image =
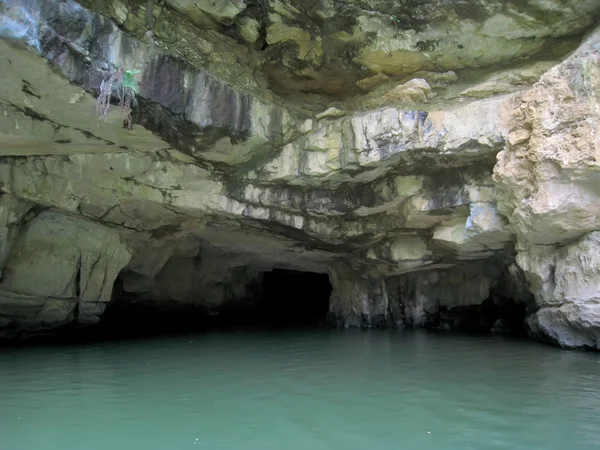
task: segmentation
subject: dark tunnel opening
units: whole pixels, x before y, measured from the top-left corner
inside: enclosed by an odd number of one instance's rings
[[[245,296],[224,303],[217,308],[208,309],[203,306],[202,296],[198,304],[190,304],[174,301],[153,301],[143,294],[132,294],[123,291],[121,280],[117,279],[112,301],[107,308],[100,326],[97,330],[106,337],[129,336],[142,336],[161,334],[173,334],[233,328],[285,328],[312,327],[326,325],[332,288],[328,274],[280,269],[274,269],[270,271],[260,273],[258,277],[244,286]]]
[[[222,326],[265,328],[309,327],[326,325],[329,309],[329,304],[332,288],[327,274],[283,269],[274,269],[266,272],[261,272],[255,283],[248,289],[248,298],[244,301],[231,303],[223,305],[213,323]]]
[[[259,296],[256,300],[255,307],[256,312],[261,315],[261,324],[277,327],[285,326],[320,325],[326,324],[332,287],[327,274],[279,269],[275,269],[271,271],[263,273]]]

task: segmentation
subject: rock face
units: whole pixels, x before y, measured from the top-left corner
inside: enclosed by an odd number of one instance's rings
[[[107,304],[112,298],[113,284],[120,270],[126,266],[131,256],[122,242],[118,231],[81,219],[50,211],[44,211],[30,219],[13,244],[4,264],[4,276],[1,284],[3,319],[8,322],[8,326],[22,327],[21,320],[30,318],[22,316],[21,296],[25,296],[28,306],[39,308],[35,313],[35,326],[50,327],[60,324],[73,323],[88,325],[98,322]]]
[[[130,307],[194,311],[208,320],[236,311],[247,311],[261,294],[263,275],[274,268],[328,274],[332,288],[328,318],[338,326],[528,331],[533,337],[568,347],[600,348],[599,280],[600,162],[600,31],[591,31],[600,18],[600,5],[595,1],[500,2],[495,0],[454,2],[313,1],[118,1],[0,0],[0,245],[0,335],[11,336],[91,326]],[[120,67],[141,72],[132,130],[125,129],[116,106],[103,121],[93,115],[99,85]]]
[[[499,153],[494,175],[499,194],[499,211],[509,219],[517,240],[517,262],[528,278],[539,309],[529,319],[532,334],[565,346],[598,348],[600,344],[598,306],[598,231],[600,227],[600,138],[597,131],[600,126],[600,29],[589,35],[574,54],[542,76],[539,82],[515,101],[506,149]]]
[[[597,348],[600,341],[600,307],[599,296],[600,280],[598,260],[599,256],[600,234],[596,232],[586,235],[577,242],[557,248],[534,246],[526,252],[520,252],[517,257],[517,262],[524,270],[536,299],[538,310],[528,318],[531,333],[538,337],[569,347],[586,347]]]

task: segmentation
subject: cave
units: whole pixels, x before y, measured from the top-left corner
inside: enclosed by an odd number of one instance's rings
[[[274,329],[323,326],[327,324],[330,298],[332,289],[328,274],[277,268],[260,272],[255,278],[244,285],[245,292],[243,298],[233,299],[234,293],[228,292],[228,299],[206,318],[206,324],[208,328],[218,327],[223,328],[263,328]]]
[[[144,13],[134,2],[113,2],[47,0],[2,2],[0,36],[3,113],[0,128],[0,339],[101,328],[110,334],[194,331],[227,326],[312,326],[326,323],[342,328],[423,328],[521,333],[562,346],[600,348],[600,312],[594,295],[600,278],[600,167],[597,156],[600,2],[584,1],[581,8],[559,8],[564,2],[504,2],[512,21],[491,6],[468,12],[453,1],[427,0],[439,8],[393,6],[417,1],[304,2],[302,9],[265,0],[248,2],[157,2]],[[460,4],[497,4],[491,0],[468,0]],[[470,44],[483,40],[485,56]],[[210,4],[200,15],[193,5]],[[132,120],[124,129],[122,115]]]
[[[156,292],[131,293],[124,288],[132,275],[126,272],[121,274],[115,283],[112,300],[101,321],[100,330],[106,337],[128,335],[133,336],[172,333],[198,332],[217,329],[248,328],[265,328],[274,329],[323,326],[327,324],[329,305],[332,288],[328,274],[284,269],[274,269],[266,271],[258,272],[251,280],[233,279],[211,284],[209,291],[199,283],[196,298],[198,302],[183,302],[172,299],[155,299]],[[222,293],[224,301],[216,307],[208,308],[205,300],[215,292]],[[185,284],[186,280],[174,278],[172,283]]]
[[[269,327],[306,326],[325,325],[329,308],[329,303],[332,287],[327,274],[283,269],[274,269],[261,274],[261,281],[259,295],[255,303],[254,313],[255,322]]]

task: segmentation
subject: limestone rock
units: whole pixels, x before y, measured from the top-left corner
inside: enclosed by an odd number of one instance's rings
[[[557,0],[550,0],[543,3],[515,2],[506,5],[498,0],[469,0],[461,3],[431,0],[416,4],[404,1],[392,2],[379,0],[334,2],[329,0],[316,2],[265,0],[258,5],[239,0],[227,2],[169,0],[161,15],[165,15],[172,8],[188,16],[202,32],[211,27],[211,18],[227,26],[227,34],[259,50],[265,63],[261,69],[275,86],[292,100],[299,91],[316,95],[350,98],[371,90],[382,77],[400,78],[413,77],[416,72],[444,73],[461,69],[501,66],[525,59],[553,53],[563,55],[574,48],[577,40],[566,37],[581,33],[598,19],[599,8],[592,0],[579,0],[569,8]],[[134,22],[135,10],[129,7],[125,24]],[[98,3],[89,0],[86,5],[99,9]],[[113,11],[114,20],[122,19]]]
[[[468,88],[462,91],[459,95],[464,97],[481,98],[489,97],[489,96],[514,92],[524,86],[529,86],[538,81],[542,74],[551,69],[554,64],[551,62],[539,62],[520,68],[502,71],[491,76],[484,81]]]
[[[312,37],[311,34],[301,28],[288,26],[279,19],[279,16],[272,16],[274,20],[267,30],[267,44],[276,44],[288,42],[295,42],[297,49],[297,58],[312,63],[319,63],[323,55],[323,51],[319,40]]]
[[[600,227],[597,129],[600,125],[598,31],[590,33],[577,51],[572,52],[600,15],[597,1],[502,2],[498,0],[354,1],[191,1],[139,2],[80,0],[0,0],[0,157],[0,322],[4,335],[90,325],[130,304],[161,308],[189,306],[211,320],[227,308],[252,307],[263,272],[276,268],[328,273],[333,287],[329,308],[331,322],[341,326],[429,327],[439,329],[522,329],[526,310],[532,336],[569,347],[597,347],[597,234]],[[133,130],[123,129],[120,113],[115,109],[104,122],[93,117],[98,86],[118,65],[141,70]]]
[[[405,326],[420,327],[440,327],[439,318],[440,312],[464,309],[472,307],[478,307],[488,298],[495,279],[498,275],[499,267],[484,267],[474,264],[451,267],[439,267],[435,270],[423,271],[391,278],[387,282],[387,294],[390,307],[400,319]],[[450,323],[445,325],[457,328]]]
[[[2,194],[0,197],[0,269],[2,269],[6,258],[16,237],[20,230],[20,226],[26,213],[34,206],[34,203],[27,202],[10,195]]]
[[[408,105],[419,104],[424,104],[428,102],[428,98],[431,92],[431,88],[426,80],[416,78],[404,83],[396,86],[378,97],[374,92],[372,97],[363,101],[362,106],[368,109],[373,109],[396,104]]]
[[[126,237],[127,245],[132,254],[131,259],[125,268],[128,273],[142,276],[148,280],[152,280],[157,277],[168,261],[172,258],[193,258],[198,255],[200,248],[200,244],[197,238],[192,235],[176,236],[171,236],[161,239],[150,239],[147,233],[134,233]]]
[[[436,167],[444,168],[476,161],[492,161],[504,142],[506,134],[505,111],[512,97],[501,97],[435,111],[406,110],[391,108],[369,111],[327,122],[291,144],[286,145],[283,150],[263,167],[261,178],[266,181],[281,179],[294,179],[299,185],[307,178],[328,177],[330,181],[371,181],[384,175],[391,166],[402,162],[405,171],[413,170],[418,173]],[[305,150],[318,150],[324,153],[305,152]],[[354,177],[347,177],[347,172],[354,172]],[[469,117],[468,125],[463,119]],[[356,174],[357,169],[363,173]]]
[[[556,249],[544,246],[534,246],[518,253],[517,262],[524,271],[535,297],[538,310],[529,318],[530,332],[535,336],[566,347],[600,349],[600,231],[588,234],[577,242]]]
[[[431,255],[431,251],[427,248],[427,244],[423,239],[415,238],[401,238],[390,245],[390,253],[391,259],[395,261],[421,259]]]
[[[387,306],[387,299],[384,282],[380,279],[362,276],[348,267],[339,266],[330,272],[330,278],[333,289],[330,302],[330,320],[339,326],[346,327],[386,327],[392,318],[389,314]]]
[[[207,14],[222,23],[227,25],[232,23],[236,16],[246,9],[246,0],[165,0],[168,5],[181,12],[201,24],[203,23],[202,14]]]
[[[250,44],[255,43],[259,39],[260,35],[260,23],[256,20],[248,17],[244,17],[239,20],[239,31],[241,36],[244,41]]]
[[[388,76],[382,73],[378,73],[378,74],[365,78],[356,82],[357,86],[364,90],[369,91],[377,86],[387,82],[390,78]]]
[[[318,119],[327,118],[331,118],[342,117],[344,116],[348,113],[344,111],[334,107],[332,107],[316,115],[317,120]]]
[[[600,154],[600,140],[596,131],[600,125],[599,95],[600,77],[600,52],[597,47],[600,40],[600,30],[595,30],[571,57],[542,76],[538,83],[514,104],[509,145],[499,154],[494,176],[500,194],[498,207],[500,212],[508,217],[515,233],[523,240],[535,244],[551,244],[564,242],[600,228],[600,184],[598,177]]]
[[[77,302],[71,299],[40,297],[20,294],[0,289],[0,337],[14,337],[23,332],[47,332],[64,326],[70,323],[75,316]]]
[[[420,71],[413,74],[417,78],[425,79],[429,85],[433,87],[437,87],[444,86],[450,83],[455,82],[459,79],[457,75],[454,71],[440,72]]]
[[[82,310],[80,319],[87,323],[98,320],[98,316],[112,297],[113,284],[119,272],[128,262],[131,256],[122,242],[118,231],[81,219],[46,210],[31,220],[15,240],[5,264],[5,275],[0,286],[3,290],[28,297],[64,299],[73,302],[88,302],[101,305],[97,305],[98,314],[94,312],[90,317]]]
[[[125,149],[155,150],[173,145],[200,159],[206,158],[236,164],[249,159],[248,152],[277,136],[281,137],[294,132],[295,125],[286,110],[233,87],[187,61],[132,38],[107,19],[84,9],[73,1],[64,3],[50,2],[43,9],[37,0],[21,6],[26,13],[39,16],[39,26],[47,27],[47,32],[38,36],[40,55],[54,65],[72,84],[67,83],[53,72],[52,68],[36,55],[11,46],[5,41],[0,42],[2,51],[8,58],[3,59],[0,68],[6,75],[1,94],[4,103],[8,103],[0,132],[11,136],[10,145],[4,147],[6,154],[46,154],[88,152],[113,152]],[[146,127],[134,127],[134,133],[120,133],[121,118],[119,112],[109,115],[107,124],[100,122],[94,115],[94,101],[82,88],[89,91],[97,88],[101,80],[107,77],[116,66],[140,70],[140,96],[151,102],[138,121]],[[23,25],[10,22],[10,28],[0,29],[0,37],[10,37],[13,29]],[[238,145],[221,146],[224,137],[234,137]],[[9,86],[27,85],[26,94]],[[83,50],[94,58],[88,61],[80,54]],[[150,131],[153,127],[162,139],[157,139]],[[34,117],[23,113],[29,110],[36,111]],[[67,150],[79,144],[83,150]],[[52,140],[52,145],[42,145],[43,140]],[[92,37],[91,30],[98,34]]]
[[[471,203],[469,217],[459,217],[442,223],[435,228],[433,236],[434,242],[442,246],[447,247],[457,252],[460,258],[468,258],[476,255],[480,252],[486,252],[491,255],[495,251],[503,249],[505,245],[511,238],[510,234],[507,230],[505,220],[498,215],[493,205],[482,203]]]

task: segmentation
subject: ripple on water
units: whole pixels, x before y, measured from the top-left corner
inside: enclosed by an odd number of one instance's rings
[[[311,449],[505,449],[597,449],[600,441],[600,355],[563,351],[524,341],[385,331],[344,331],[223,333],[62,347],[58,346],[0,349],[0,450],[161,449]]]

